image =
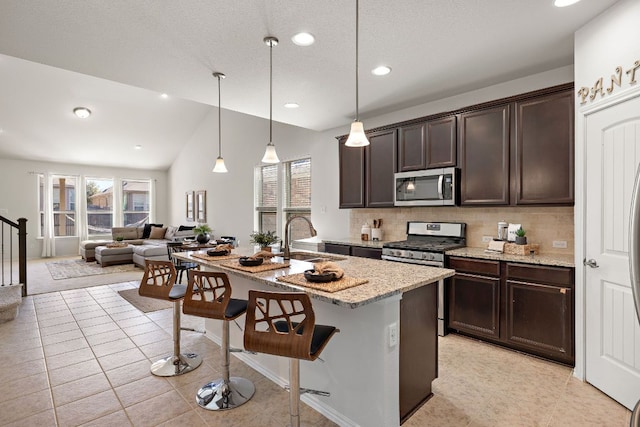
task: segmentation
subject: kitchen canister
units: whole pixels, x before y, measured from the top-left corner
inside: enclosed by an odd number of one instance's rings
[[[370,240],[371,230],[371,229],[368,223],[366,223],[362,226],[361,231],[361,240],[366,241]]]
[[[497,227],[498,235],[498,240],[507,240],[507,237],[508,223],[504,221],[500,221],[499,223],[498,221],[498,229]]]

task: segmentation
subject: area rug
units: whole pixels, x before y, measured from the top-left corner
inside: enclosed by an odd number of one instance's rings
[[[124,290],[118,291],[119,295],[126,300],[136,308],[145,313],[165,309],[172,307],[172,303],[168,301],[164,301],[158,299],[141,296],[138,293],[138,289],[128,289]]]
[[[87,262],[81,259],[79,260],[68,260],[51,262],[47,262],[46,265],[53,279],[57,280],[96,275],[100,275],[107,274],[134,271],[136,267],[134,264],[113,265],[113,266],[102,267],[98,264],[94,262]]]

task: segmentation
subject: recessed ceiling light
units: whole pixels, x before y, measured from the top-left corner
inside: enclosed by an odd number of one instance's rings
[[[554,6],[559,7],[564,7],[572,5],[580,1],[581,0],[555,0],[554,2]]]
[[[315,41],[315,37],[312,34],[304,32],[300,32],[302,33],[295,34],[292,38],[293,43],[300,46],[308,46],[312,45]]]
[[[91,111],[88,108],[84,107],[77,107],[73,109],[74,114],[78,117],[82,119],[86,119],[87,118],[91,115]]]
[[[284,106],[285,108],[294,109],[299,107],[299,104],[294,102],[287,102],[289,103],[285,103]]]
[[[391,68],[387,66],[378,66],[371,71],[372,73],[373,74],[377,76],[383,76],[388,74],[391,72]]]
[[[159,96],[161,96],[161,98],[166,99],[170,96],[167,95],[169,94],[163,93]]]
[[[134,149],[139,150],[143,149],[142,148],[142,146],[138,144],[139,145],[135,145],[134,148]]]

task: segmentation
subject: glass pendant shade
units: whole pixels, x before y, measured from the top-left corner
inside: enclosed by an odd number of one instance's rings
[[[369,140],[368,140],[364,131],[363,123],[359,121],[354,121],[351,125],[351,129],[345,145],[351,147],[361,147],[366,146],[370,144]]]
[[[216,160],[215,165],[213,169],[213,172],[218,173],[227,173],[228,171],[225,165],[224,160],[220,155]]]
[[[262,159],[263,164],[264,163],[271,163],[275,164],[280,162],[276,152],[275,146],[271,141],[266,147],[265,153]]]

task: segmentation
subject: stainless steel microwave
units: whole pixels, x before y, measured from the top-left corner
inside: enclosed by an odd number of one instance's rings
[[[458,204],[459,197],[458,193],[459,177],[459,173],[458,169],[452,167],[450,168],[445,168],[395,173],[394,177],[395,183],[395,189],[394,206],[450,206]]]

